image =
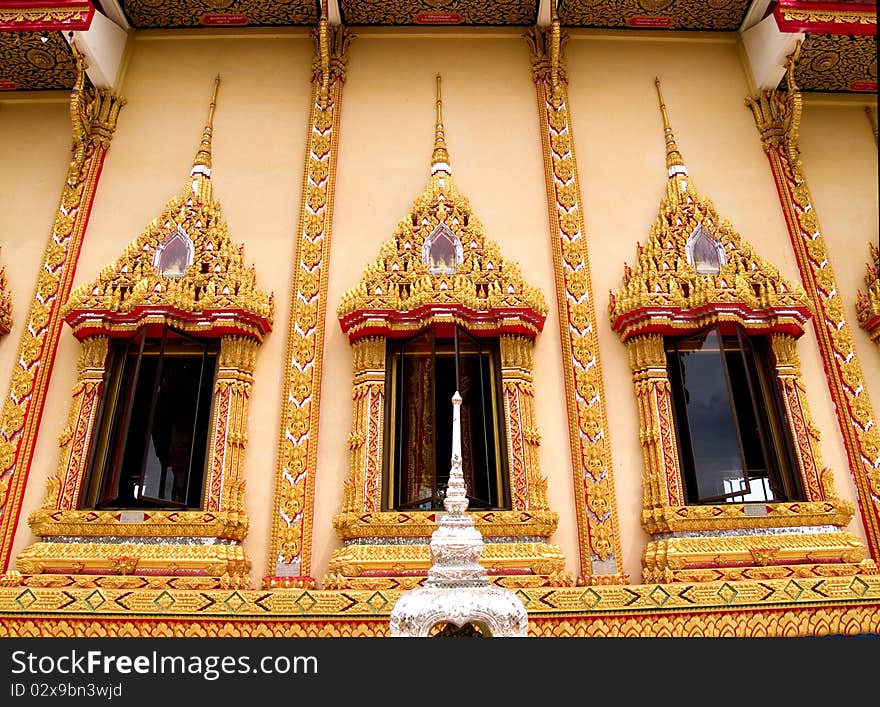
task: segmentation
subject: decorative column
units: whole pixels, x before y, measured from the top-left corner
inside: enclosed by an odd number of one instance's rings
[[[269,563],[271,574],[262,581],[265,587],[314,587],[315,581],[311,576],[311,540],[314,506],[313,502],[317,464],[318,425],[331,232],[338,149],[340,107],[349,45],[353,37],[342,25],[330,25],[324,17],[314,32],[315,48],[311,101],[296,253],[284,375],[280,438],[276,474]]]
[[[351,475],[344,485],[343,513],[378,512],[382,510],[381,481],[384,441],[383,437],[384,423],[386,337],[369,337],[352,343],[353,367],[353,409],[351,433],[349,437]]]
[[[799,467],[801,471],[801,478],[807,499],[811,501],[820,501],[828,499],[840,500],[834,488],[830,470],[821,466],[821,458],[819,444],[820,435],[810,416],[806,394],[800,375],[800,362],[794,337],[787,334],[772,334],[771,341],[777,382],[786,411],[786,417]]]
[[[766,90],[746,101],[753,113],[779,194],[783,212],[804,285],[816,313],[813,321],[831,395],[834,402],[846,452],[857,492],[868,548],[873,558],[880,559],[880,435],[877,418],[869,399],[847,315],[848,305],[843,302],[800,159],[798,137],[802,106],[800,93],[794,81],[794,59],[790,59],[787,73],[788,92]]]
[[[78,362],[78,378],[73,390],[68,422],[61,435],[60,442],[61,449],[58,472],[47,480],[47,492],[42,508],[47,509],[76,510],[86,471],[86,466],[94,440],[93,432],[98,417],[110,339],[104,335],[88,337],[83,343]]]
[[[540,435],[536,422],[534,403],[534,388],[532,375],[534,346],[531,340],[521,335],[502,335],[500,339],[501,371],[504,397],[505,416],[508,421],[508,466],[510,477],[511,504],[513,509],[532,510],[549,510],[546,493],[547,479],[540,474],[538,455]]]
[[[568,36],[560,29],[558,17],[550,27],[533,27],[525,35],[531,54],[531,66],[536,87],[550,222],[551,247],[553,252],[568,418],[578,530],[582,584],[628,583],[629,578],[623,571],[606,411],[598,344],[596,317],[569,107],[562,47]]]
[[[229,514],[241,514],[241,525],[246,527],[247,522],[245,518],[243,465],[247,436],[248,409],[259,342],[254,339],[243,336],[224,336],[221,340],[217,373],[214,389],[212,419],[227,421],[223,427],[215,426],[211,441],[207,466],[209,477],[205,493],[205,510],[216,512],[222,509]]]
[[[640,436],[645,464],[645,476],[643,482],[643,525],[649,528],[654,526],[655,515],[661,518],[665,507],[683,505],[685,501],[681,486],[681,473],[678,454],[672,433],[673,419],[670,384],[667,371],[663,337],[657,333],[634,336],[627,344],[641,424]]]
[[[45,250],[34,293],[25,321],[0,423],[0,571],[7,569],[26,484],[32,461],[50,377],[63,322],[61,308],[70,293],[75,271],[104,159],[115,130],[118,114],[125,102],[105,89],[85,89],[85,63],[77,53],[77,79],[71,92],[70,107],[73,129],[73,153],[54,222]]]

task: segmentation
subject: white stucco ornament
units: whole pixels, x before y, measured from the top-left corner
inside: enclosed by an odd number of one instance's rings
[[[425,585],[402,594],[391,611],[390,632],[393,637],[426,637],[434,627],[440,624],[451,624],[460,628],[470,624],[478,628],[487,637],[524,637],[528,635],[528,616],[524,605],[514,593],[506,589],[490,584],[486,571],[479,562],[483,548],[482,536],[467,512],[468,502],[462,469],[460,422],[461,396],[457,391],[452,399],[453,418],[452,462],[444,505],[446,512],[441,517],[430,543],[432,562]]]

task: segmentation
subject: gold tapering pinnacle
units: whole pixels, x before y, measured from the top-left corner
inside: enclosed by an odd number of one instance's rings
[[[432,157],[432,174],[440,171],[444,171],[451,174],[451,169],[449,155],[445,143],[444,128],[442,114],[441,76],[438,72],[436,76],[436,116],[435,139]]]
[[[666,165],[669,172],[669,176],[679,172],[687,173],[683,158],[675,140],[674,134],[670,125],[661,89],[661,85],[659,77],[655,77],[655,85],[658,97],[663,122],[665,142],[666,146]],[[675,167],[682,168],[678,170],[674,170]]]
[[[205,174],[205,170],[200,168],[207,168],[207,172],[206,176],[210,176],[210,170],[212,166],[212,144],[213,122],[218,92],[221,79],[219,73],[215,78],[214,87],[210,104],[208,117],[201,141],[194,160],[192,174],[197,172]]]

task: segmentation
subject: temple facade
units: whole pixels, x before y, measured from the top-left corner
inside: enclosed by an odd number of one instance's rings
[[[3,3],[0,15],[0,395],[0,635],[385,636],[396,600],[426,583],[451,470],[453,395],[460,394],[460,468],[488,582],[513,591],[526,607],[530,636],[800,636],[880,633],[880,314],[875,3],[780,0],[452,1],[59,0]]]

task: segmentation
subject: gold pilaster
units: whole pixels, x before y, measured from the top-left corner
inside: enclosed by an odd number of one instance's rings
[[[566,395],[575,503],[577,516],[581,574],[579,581],[587,584],[624,583],[630,581],[623,571],[608,427],[589,260],[567,91],[567,76],[563,53],[567,35],[556,22],[551,28],[533,27],[525,35],[530,50],[532,74],[536,84],[539,122],[542,139],[552,247]]]
[[[293,283],[283,386],[283,398],[268,567],[271,574],[263,579],[264,586],[314,586],[311,570],[311,538],[314,508],[313,502],[317,461],[318,429],[325,317],[327,305],[328,265],[338,149],[341,99],[350,43],[354,36],[344,26],[325,24],[313,33],[315,43],[310,114],[307,129],[306,150],[293,276]]]
[[[814,324],[820,351],[824,361],[827,381],[835,407],[857,494],[869,550],[874,559],[880,558],[880,434],[874,409],[870,401],[846,312],[848,308],[842,299],[799,155],[798,134],[801,109],[801,94],[794,81],[794,56],[788,64],[786,92],[766,90],[746,101],[754,116],[779,194],[783,213],[803,282],[816,314]]]
[[[38,273],[34,294],[28,309],[5,401],[0,418],[0,571],[7,568],[38,433],[54,358],[63,324],[61,309],[69,295],[103,161],[116,127],[118,115],[125,101],[104,89],[85,89],[85,63],[77,52],[77,78],[70,97],[73,139],[73,152],[54,221]]]

